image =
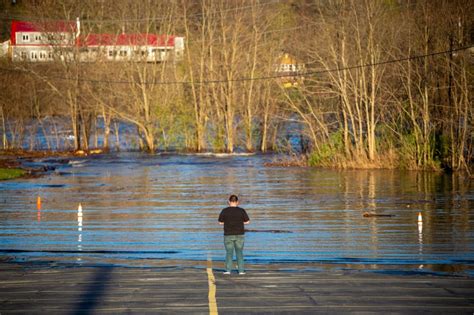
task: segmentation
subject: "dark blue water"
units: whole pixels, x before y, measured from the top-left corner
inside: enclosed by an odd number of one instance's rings
[[[0,258],[17,261],[52,262],[60,264],[109,264],[131,266],[175,266],[202,265],[210,258],[218,265],[223,261],[222,227],[217,224],[217,218],[230,193],[238,194],[251,219],[245,247],[246,262],[258,266],[303,266],[314,269],[331,268],[450,273],[474,275],[474,193],[472,181],[453,176],[428,173],[375,170],[340,171],[305,168],[264,167],[271,156],[243,156],[145,155],[133,153],[98,156],[87,159],[75,159],[57,166],[57,170],[43,177],[0,182]],[[389,217],[363,217],[364,211],[393,216]],[[38,195],[42,200],[41,211],[36,204]],[[78,204],[82,205],[82,216],[78,215]],[[422,222],[418,224],[418,213],[422,213]]]

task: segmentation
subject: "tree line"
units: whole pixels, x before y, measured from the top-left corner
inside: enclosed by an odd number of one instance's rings
[[[89,149],[94,135],[101,132],[107,149],[117,120],[126,122],[136,127],[140,149],[151,152],[173,148],[189,151],[233,152],[237,149],[252,152],[277,150],[285,140],[283,131],[291,122],[301,125],[302,153],[311,165],[347,167],[399,167],[413,169],[469,169],[474,161],[472,87],[473,66],[474,4],[468,1],[362,0],[288,1],[228,0],[118,1],[110,2],[101,0],[73,1],[17,1],[17,5],[3,4],[2,20],[6,23],[13,18],[44,20],[82,20],[82,33],[136,33],[173,34],[186,37],[183,60],[154,63],[129,61],[119,62],[80,62],[76,59],[45,63],[15,63],[1,60],[0,118],[2,122],[2,143],[4,150],[20,146],[33,120],[35,131],[50,117],[65,117],[74,135],[74,149]],[[303,71],[297,74],[297,83],[288,88],[283,85],[284,79],[274,70],[284,52],[305,66]],[[97,116],[103,117],[103,129],[97,129]]]

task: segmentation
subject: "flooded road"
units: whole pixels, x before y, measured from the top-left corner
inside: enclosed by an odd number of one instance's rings
[[[217,218],[230,193],[238,194],[251,219],[246,239],[245,255],[247,264],[264,265],[287,264],[290,269],[297,263],[311,269],[350,268],[390,272],[431,272],[474,275],[474,182],[456,177],[431,173],[373,170],[342,171],[305,168],[264,167],[271,156],[246,156],[146,155],[135,153],[118,154],[71,160],[67,163],[58,163],[56,171],[40,178],[0,182],[0,258],[21,261],[69,263],[86,265],[157,266],[203,265],[208,258],[221,263],[224,258],[222,227],[217,224]],[[389,216],[363,217],[364,212]],[[41,196],[41,206],[37,205],[37,196]],[[83,211],[77,210],[80,203]]]

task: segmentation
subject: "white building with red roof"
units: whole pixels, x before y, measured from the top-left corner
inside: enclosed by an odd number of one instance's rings
[[[139,34],[120,34],[116,35],[108,34],[91,34],[78,38],[78,45],[80,48],[80,55],[81,61],[94,61],[100,58],[111,61],[123,61],[127,60],[155,62],[158,61],[165,61],[173,59],[177,60],[181,59],[184,51],[184,38],[171,35]]]
[[[70,57],[71,49],[75,46],[76,38],[79,33],[78,23],[74,22],[57,21],[51,22],[33,22],[17,21],[13,20],[11,26],[10,49],[10,56],[13,61],[29,61],[33,62],[46,61],[52,61],[56,55],[65,57],[66,56]]]
[[[76,22],[63,21],[45,22],[38,22],[12,21],[9,54],[12,61],[37,62],[42,62],[58,60],[71,60],[75,58],[83,62],[88,62],[100,60],[109,61],[126,61],[131,60],[135,61],[158,62],[169,60],[181,60],[184,50],[184,38],[172,35],[142,34],[90,34],[82,35],[79,18]]]

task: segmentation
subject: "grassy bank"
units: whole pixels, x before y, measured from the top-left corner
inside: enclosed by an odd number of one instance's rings
[[[0,168],[0,180],[5,180],[18,178],[24,175],[27,172],[21,169],[14,169],[4,168]]]

